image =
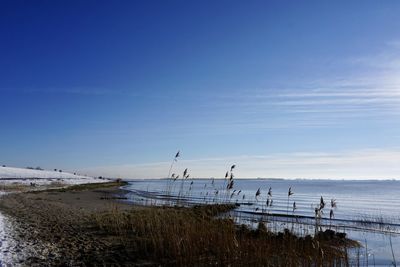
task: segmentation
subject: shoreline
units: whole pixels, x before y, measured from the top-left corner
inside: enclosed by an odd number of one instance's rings
[[[322,260],[319,250],[323,249],[325,257],[331,260],[346,260],[343,249],[357,244],[334,232],[322,233],[316,238],[309,237],[301,238],[288,232],[272,233],[261,223],[256,230],[237,225],[229,218],[216,218],[218,214],[230,211],[233,205],[206,205],[189,208],[175,207],[145,207],[121,201],[127,191],[120,188],[123,183],[111,182],[112,183],[72,185],[68,187],[9,194],[0,197],[0,211],[12,221],[12,236],[18,245],[18,254],[24,256],[16,259],[18,266],[85,266],[89,265],[140,266],[185,266],[189,265],[202,266],[231,264],[236,267],[251,262],[256,266],[262,266],[266,263],[280,266],[302,262],[318,262]],[[238,252],[242,258],[229,257],[233,250]],[[316,244],[319,248],[314,252]]]

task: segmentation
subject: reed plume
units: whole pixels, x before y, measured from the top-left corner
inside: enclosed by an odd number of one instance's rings
[[[337,207],[337,203],[335,199],[331,199],[330,204],[330,213],[329,217],[330,221],[330,225],[329,229],[331,229],[332,221],[332,220],[334,217],[334,209],[338,208]]]
[[[261,194],[261,191],[259,187],[255,194],[255,197],[258,202],[258,198]]]
[[[230,190],[233,189],[234,181],[234,177],[233,170],[235,169],[236,165],[234,164],[230,167],[230,171],[227,171],[225,175],[224,185],[225,189],[225,201],[227,201],[230,194]]]
[[[176,177],[174,173],[171,175],[172,170],[175,162],[177,162],[177,161],[180,156],[180,150],[178,150],[178,151],[175,155],[171,163],[168,174],[167,179],[168,179],[167,183],[167,187],[166,191],[167,195],[170,195],[173,185],[171,184],[176,181],[177,178]]]
[[[287,216],[289,213],[289,205],[290,195],[291,197],[294,193],[293,194],[292,189],[290,186],[288,191],[287,198]]]

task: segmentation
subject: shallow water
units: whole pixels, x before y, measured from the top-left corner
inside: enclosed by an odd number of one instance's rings
[[[227,202],[241,204],[233,213],[239,223],[244,221],[253,222],[266,217],[273,221],[271,227],[280,230],[286,227],[303,234],[313,233],[315,220],[314,208],[319,205],[322,196],[326,205],[324,214],[321,222],[326,228],[331,227],[337,230],[346,232],[350,238],[360,241],[364,247],[360,249],[359,256],[361,265],[367,266],[367,257],[369,266],[390,266],[393,261],[391,246],[398,265],[400,262],[400,181],[357,181],[319,180],[285,180],[251,179],[235,179],[234,189],[227,191],[225,180],[198,179],[182,181],[178,180],[172,183],[167,180],[153,180],[131,180],[125,188],[130,191],[128,195],[129,200],[137,203],[157,205],[174,204],[178,202],[182,204],[211,203]],[[336,199],[338,208],[332,208],[335,217],[329,219],[331,199]],[[273,205],[267,208],[266,204],[268,190],[271,186]],[[290,186],[293,193],[288,199],[288,190]],[[259,188],[261,193],[256,199],[255,193]],[[295,215],[297,219],[289,218],[285,215]],[[293,202],[297,204],[293,213]]]

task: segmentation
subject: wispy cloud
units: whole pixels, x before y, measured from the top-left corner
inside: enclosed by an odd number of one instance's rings
[[[400,47],[398,40],[383,45],[382,52],[375,55],[366,55],[340,61],[344,70],[322,80],[313,80],[311,76],[308,81],[292,82],[278,88],[263,88],[252,90],[242,90],[221,96],[221,103],[219,107],[229,109],[235,107],[237,112],[231,111],[237,118],[241,118],[244,125],[263,117],[265,122],[272,124],[286,125],[290,128],[297,127],[319,127],[325,127],[328,120],[330,125],[341,125],[350,122],[355,118],[371,119],[378,123],[384,121],[390,116],[399,119],[400,115],[400,79],[398,75],[400,71]],[[275,122],[272,118],[279,118],[279,122]],[[251,117],[249,114],[260,115]],[[294,120],[298,124],[293,124]],[[260,123],[260,128],[264,124]]]
[[[203,178],[214,177],[222,177],[231,163],[235,163],[238,167],[236,173],[237,177],[245,178],[268,177],[299,178],[355,179],[400,179],[400,166],[397,161],[400,157],[400,149],[387,150],[373,149],[366,150],[346,151],[334,153],[320,152],[312,153],[308,152],[290,153],[278,153],[267,155],[245,155],[217,158],[208,158],[179,161],[174,171],[178,173],[182,172],[185,168],[189,168],[192,177],[199,177]],[[104,175],[113,177],[130,178],[154,178],[165,177],[168,171],[170,162],[158,162],[154,163],[128,165],[95,167],[80,170],[93,175]]]

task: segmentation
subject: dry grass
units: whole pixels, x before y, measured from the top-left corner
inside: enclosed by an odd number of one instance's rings
[[[229,210],[231,206],[223,205],[189,208],[150,208],[139,211],[123,212],[114,209],[108,213],[94,215],[94,219],[104,234],[111,235],[118,237],[125,252],[131,255],[136,255],[137,259],[145,260],[165,266],[209,266],[290,266],[331,265],[335,263],[346,266],[347,262],[347,247],[357,245],[344,237],[336,234],[332,231],[318,234],[315,239],[310,236],[299,238],[288,231],[277,234],[268,231],[263,224],[259,225],[258,229],[252,230],[245,226],[238,227],[231,219],[218,219],[214,217],[217,213]]]
[[[119,186],[117,187],[123,186],[127,184],[127,182],[121,181],[110,181],[112,182],[98,183],[90,183],[84,184],[70,185],[60,184],[64,186],[60,188],[59,187],[55,188],[46,188],[42,190],[36,190],[31,192],[31,193],[52,192],[57,192],[78,191],[84,191],[97,189],[102,188],[114,187]]]
[[[25,184],[19,183],[0,183],[0,189],[1,191],[10,192],[24,192],[30,190],[31,188],[30,186]]]

